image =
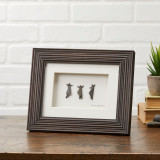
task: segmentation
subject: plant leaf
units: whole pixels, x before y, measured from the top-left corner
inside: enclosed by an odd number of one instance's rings
[[[151,73],[153,76],[160,76],[160,44],[158,48],[156,47],[155,46],[155,51],[153,46],[151,42],[151,55],[149,55],[150,59],[152,63],[153,67],[150,66],[149,63],[147,63],[148,67],[147,68]]]
[[[151,73],[154,77],[156,74],[156,72],[149,64],[148,62],[147,64],[149,68],[147,68]]]

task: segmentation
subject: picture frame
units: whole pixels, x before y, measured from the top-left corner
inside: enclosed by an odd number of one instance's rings
[[[124,135],[130,135],[131,119],[132,104],[133,84],[134,74],[135,52],[127,50],[97,50],[75,49],[53,49],[33,48],[30,88],[29,104],[28,115],[27,130],[32,131],[56,132],[90,133]],[[65,96],[67,88],[66,84],[71,81],[74,85],[73,86],[75,91],[72,98],[68,99]],[[80,100],[76,92],[78,85],[82,85],[85,83],[83,92],[84,98]],[[95,96],[93,102],[93,96],[88,95],[89,87],[90,87],[96,83],[95,88]],[[97,105],[92,104],[95,100]],[[102,106],[98,104],[104,102]],[[104,87],[106,90],[102,91]],[[105,87],[107,81],[107,86]]]

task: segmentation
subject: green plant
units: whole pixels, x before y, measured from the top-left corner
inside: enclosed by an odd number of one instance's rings
[[[155,47],[156,49],[155,51],[151,42],[151,53],[150,57],[153,67],[150,67],[152,66],[148,63],[147,62],[148,67],[147,68],[151,73],[152,76],[160,76],[160,46],[159,44],[159,48]]]

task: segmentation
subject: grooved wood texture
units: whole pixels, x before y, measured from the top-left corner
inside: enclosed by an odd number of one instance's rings
[[[132,102],[133,81],[134,69],[134,63],[135,55],[134,51],[102,50],[89,50],[67,49],[33,49],[32,67],[30,89],[29,107],[28,116],[28,122],[27,129],[31,131],[43,131],[66,132],[96,133],[111,134],[129,135],[130,133],[131,114]],[[53,117],[42,117],[43,91],[44,81],[45,67],[47,63],[71,63],[78,64],[76,63],[85,64],[94,64],[119,65],[119,75],[118,88],[117,99],[115,99],[117,102],[117,112],[115,120],[107,119],[69,118],[61,117],[63,118]]]
[[[148,128],[139,121],[137,117],[132,118],[131,132],[131,136],[104,135],[90,134],[53,133],[35,132],[26,132],[26,125],[27,117],[4,117],[0,116],[0,160],[160,160],[160,137],[159,139],[160,132],[160,128]]]

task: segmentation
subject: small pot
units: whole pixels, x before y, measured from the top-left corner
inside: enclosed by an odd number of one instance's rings
[[[160,96],[160,76],[154,76],[148,75],[147,78],[148,88],[151,95],[156,96]]]

